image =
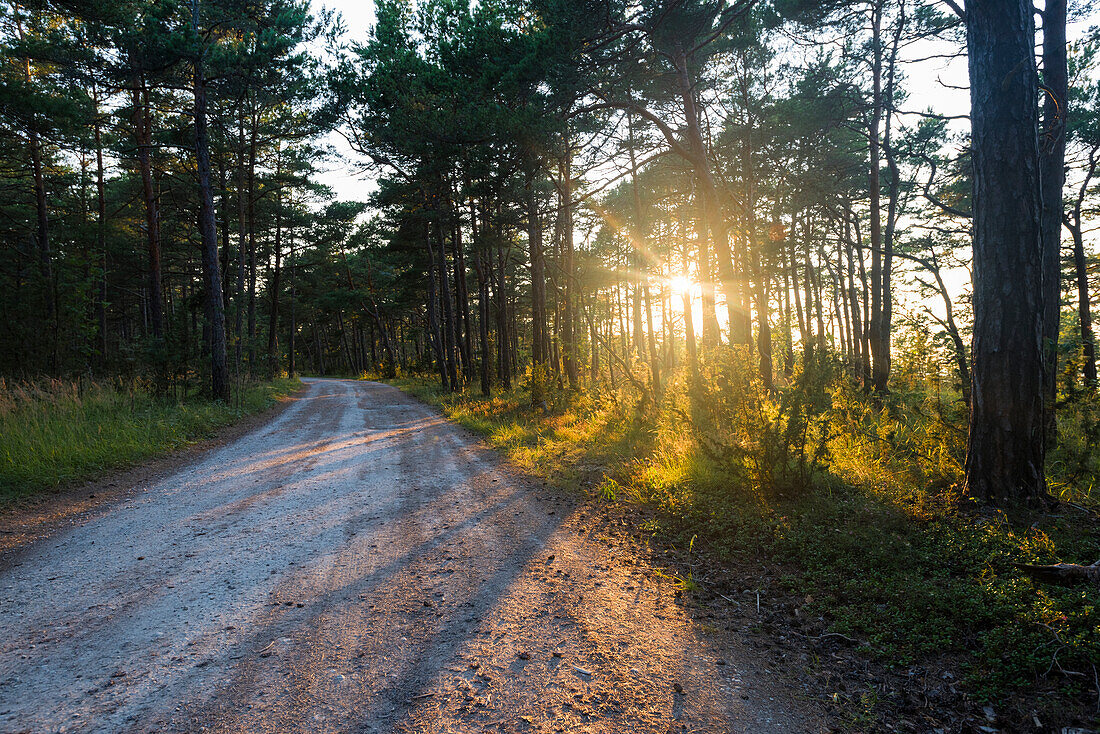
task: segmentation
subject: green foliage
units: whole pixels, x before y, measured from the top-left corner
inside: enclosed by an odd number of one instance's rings
[[[694,432],[701,450],[727,473],[741,480],[741,484],[767,494],[797,492],[810,486],[823,467],[827,457],[830,434],[826,388],[831,374],[828,364],[822,360],[810,364],[790,384],[767,391],[744,351],[720,350],[701,367],[699,380],[689,387],[690,416],[678,408],[673,408],[683,419],[685,428]]]
[[[187,445],[244,416],[267,408],[299,386],[298,378],[284,378],[269,382],[245,386],[232,406],[195,395],[175,401],[159,396],[150,384],[138,379],[106,382],[48,380],[32,383],[0,383],[0,501],[10,500],[69,482],[92,478],[108,470],[122,468]]]

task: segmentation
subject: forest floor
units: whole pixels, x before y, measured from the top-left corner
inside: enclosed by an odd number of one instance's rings
[[[313,380],[275,420],[160,476],[148,476],[0,553],[0,731],[503,732],[818,732],[827,728],[820,708],[777,660],[730,631],[753,622],[753,604],[724,605],[722,625],[700,621],[710,616],[677,579],[649,561],[646,542],[614,517],[517,469],[433,409],[384,384],[340,380]],[[4,517],[5,529],[20,527],[20,509]]]

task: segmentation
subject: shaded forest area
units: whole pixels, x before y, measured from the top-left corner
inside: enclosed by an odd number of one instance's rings
[[[782,563],[761,582],[817,635],[840,634],[889,675],[924,681],[923,694],[899,683],[880,701],[869,678],[834,699],[861,727],[890,714],[918,729],[949,720],[916,712],[934,688],[940,707],[966,710],[1016,691],[1002,725],[1039,730],[1095,717],[1100,640],[1096,580],[1100,417],[1092,311],[1100,129],[1099,32],[1066,32],[1087,25],[1087,4],[929,0],[640,0],[379,1],[367,41],[348,43],[339,18],[292,0],[5,3],[2,23],[0,212],[0,373],[15,378],[141,379],[159,400],[197,392],[228,402],[251,381],[302,372],[396,379],[490,439],[531,470],[587,487],[595,499],[646,507],[646,531],[664,544],[702,546],[725,566]],[[337,201],[321,183],[335,134],[352,150],[345,162],[375,179],[369,202]],[[939,88],[968,88],[969,116],[922,109],[911,99]],[[953,58],[964,78],[933,80],[928,70]]]

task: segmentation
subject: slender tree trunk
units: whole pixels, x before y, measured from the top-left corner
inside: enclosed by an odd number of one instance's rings
[[[290,278],[289,317],[289,324],[287,344],[288,360],[288,376],[294,377],[296,373],[296,333],[297,329],[296,318],[296,280],[297,270],[292,241],[291,242],[289,256],[291,257]],[[291,234],[288,230],[288,240]]]
[[[872,77],[873,91],[869,129],[869,171],[871,266],[870,278],[871,302],[871,319],[869,323],[870,350],[872,359],[870,380],[865,386],[869,391],[885,391],[888,374],[886,349],[882,339],[883,289],[883,252],[881,210],[880,153],[880,139],[882,112],[882,65],[883,47],[881,35],[883,0],[876,0],[872,6]]]
[[[747,344],[751,339],[750,317],[740,306],[741,284],[736,277],[733,265],[728,230],[703,137],[694,84],[690,74],[688,60],[684,49],[678,48],[673,56],[677,72],[678,89],[687,125],[688,149],[692,156],[692,160],[703,203],[703,216],[709,227],[723,290],[726,295],[731,344]],[[707,341],[708,327],[705,321],[711,317],[704,305],[704,341]],[[717,329],[716,317],[712,328]]]
[[[574,311],[575,287],[573,267],[574,242],[572,188],[571,143],[567,141],[564,156],[559,162],[559,172],[561,180],[560,196],[561,238],[562,301],[563,305],[562,326],[561,330],[564,366],[570,388],[576,390],[579,386],[575,338],[575,316]]]
[[[644,300],[646,316],[646,335],[650,364],[651,386],[654,396],[661,391],[660,369],[654,337],[652,307],[647,273],[641,271],[647,266],[644,255],[647,250],[644,234],[641,195],[637,177],[638,167],[634,147],[633,125],[630,125],[629,151],[631,164],[632,193],[634,213],[634,227],[631,233],[631,260],[635,265],[635,279],[640,282],[641,295]],[[636,291],[635,296],[635,340],[640,354],[644,353],[645,348],[640,340],[639,307],[639,295]]]
[[[458,312],[458,323],[462,335],[459,341],[462,362],[463,382],[468,384],[473,378],[473,373],[469,299],[464,246],[462,241],[459,217],[459,208],[457,202],[453,202],[451,208],[454,219],[451,230],[454,254],[454,267],[455,289]]]
[[[1096,343],[1091,318],[1091,310],[1087,266],[1083,242],[1083,234],[1080,224],[1069,227],[1073,240],[1075,275],[1077,291],[1080,335],[1082,343],[1083,373],[1085,385],[1089,387],[1097,387]],[[1076,221],[1080,222],[1079,214]]]
[[[146,233],[148,268],[148,289],[150,296],[150,321],[152,335],[159,340],[164,334],[164,316],[158,204],[152,175],[151,158],[152,139],[150,113],[148,107],[148,93],[141,75],[134,75],[131,97],[133,107],[132,116],[146,218]]]
[[[438,211],[439,218],[434,222],[436,241],[436,256],[438,260],[438,271],[440,275],[440,301],[442,308],[443,348],[447,379],[450,391],[457,391],[460,387],[455,360],[456,345],[455,340],[455,321],[446,262],[445,245],[442,218],[442,211]]]
[[[96,149],[96,167],[97,223],[96,227],[97,247],[97,254],[101,261],[101,271],[99,275],[94,308],[97,326],[97,338],[94,363],[98,372],[105,372],[107,366],[108,344],[106,309],[107,257],[106,232],[107,222],[105,175],[102,136],[102,122],[100,113],[98,93],[93,86],[94,121],[94,137]]]
[[[29,122],[27,140],[31,159],[32,177],[35,200],[36,222],[35,236],[39,259],[39,265],[45,294],[46,320],[51,333],[49,363],[50,371],[55,373],[60,369],[58,295],[57,284],[54,280],[49,225],[48,204],[44,176],[42,145],[37,117]],[[23,58],[23,68],[25,81],[30,88],[35,84],[29,58]],[[17,35],[21,41],[25,40],[21,17],[18,6],[14,6],[13,18],[15,22]]]
[[[899,0],[898,5],[898,15],[887,61],[887,80],[883,103],[885,114],[883,137],[883,144],[889,177],[886,225],[882,244],[883,250],[881,282],[881,307],[878,324],[880,364],[876,369],[874,388],[878,394],[888,393],[892,361],[892,349],[891,338],[893,309],[892,278],[893,251],[901,187],[900,174],[896,154],[893,148],[892,127],[896,96],[897,60],[903,31],[906,25],[906,0]]]
[[[429,253],[428,292],[428,316],[429,336],[432,349],[436,357],[442,386],[444,390],[450,390],[446,361],[443,351],[443,343],[437,313],[438,304],[437,293],[438,274],[435,253],[429,235],[426,239]],[[442,277],[446,280],[445,270]]]
[[[812,338],[809,332],[807,315],[804,311],[797,269],[797,255],[794,247],[797,243],[792,241],[792,246],[789,253],[789,271],[796,314],[803,351],[803,365],[808,364],[812,355]]]
[[[219,199],[221,218],[220,228],[221,246],[219,260],[222,277],[223,311],[227,316],[230,312],[230,294],[233,289],[232,277],[233,273],[230,258],[231,241],[230,224],[230,198],[226,171],[224,165],[219,164],[219,173],[220,195]]]
[[[277,370],[278,356],[278,320],[279,312],[282,245],[281,239],[282,235],[281,216],[282,210],[282,195],[281,190],[276,196],[275,221],[275,232],[273,246],[273,254],[274,264],[268,288],[270,299],[268,331],[267,354],[268,375],[273,378]]]
[[[488,264],[483,253],[478,252],[474,261],[474,265],[478,283],[478,315],[480,359],[480,385],[482,394],[487,397],[491,395],[491,378],[492,354],[489,339],[490,300],[489,291],[489,279],[486,272]]]
[[[512,385],[511,352],[511,341],[509,333],[508,316],[508,303],[506,283],[506,255],[504,249],[498,245],[496,255],[496,265],[494,269],[490,259],[490,267],[497,273],[495,278],[497,347],[498,374],[505,390],[510,390]]]
[[[526,162],[525,181],[526,221],[531,271],[532,327],[532,367],[538,369],[545,369],[548,349],[547,344],[546,295],[545,284],[545,261],[544,257],[542,221],[538,209],[538,197],[536,187],[536,180],[538,171],[537,162],[529,156]],[[533,401],[538,396],[532,395]]]
[[[1045,364],[1044,385],[1048,408],[1046,412],[1048,442],[1055,441],[1056,372],[1061,304],[1061,231],[1063,215],[1063,191],[1065,176],[1066,112],[1068,108],[1068,79],[1066,26],[1067,0],[1046,0],[1043,15],[1043,108],[1039,168],[1040,175],[1043,299],[1043,340]]]
[[[235,368],[239,378],[243,367],[245,296],[245,275],[247,251],[247,195],[246,152],[243,109],[238,116],[237,197],[237,207],[238,211],[237,230],[238,248],[236,270],[236,284],[234,306]]]
[[[765,389],[770,392],[774,389],[772,343],[768,287],[756,238],[756,202],[755,181],[751,157],[752,150],[751,125],[747,119],[744,129],[740,149],[742,171],[745,187],[746,206],[745,211],[745,254],[751,265],[754,278],[753,292],[758,322],[758,335],[759,373]],[[743,96],[746,104],[750,102],[749,91],[746,82],[743,88]]]
[[[202,242],[204,279],[206,290],[206,319],[210,326],[211,364],[211,388],[214,396],[227,402],[230,398],[230,385],[226,353],[224,314],[222,310],[221,278],[219,270],[217,236],[211,180],[211,171],[207,124],[207,98],[203,52],[201,48],[196,50],[193,70],[194,124],[195,129],[196,161],[200,197],[199,228]],[[201,11],[200,0],[191,0],[193,29],[197,38]]]
[[[248,372],[254,374],[256,367],[256,295],[257,273],[257,250],[255,208],[256,193],[255,184],[255,173],[257,154],[257,129],[258,123],[255,113],[252,114],[250,131],[247,198],[248,236],[248,313],[247,317],[248,355]]]
[[[595,318],[589,318],[589,333],[591,357],[590,358],[590,379],[593,386],[599,385],[600,366],[598,342],[598,330]],[[599,300],[594,298],[591,303],[590,309],[595,312],[595,305]]]

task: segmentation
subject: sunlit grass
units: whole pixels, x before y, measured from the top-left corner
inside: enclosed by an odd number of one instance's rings
[[[0,393],[0,501],[94,477],[110,469],[126,467],[211,435],[215,429],[229,424],[247,414],[263,410],[298,387],[298,379],[283,379],[246,386],[233,406],[199,396],[177,401],[154,395],[146,385],[138,381],[103,382],[46,380],[33,383],[4,383]]]

